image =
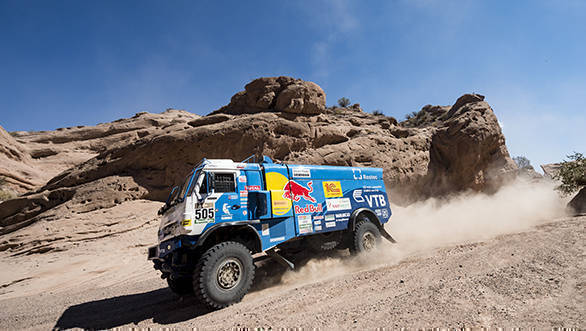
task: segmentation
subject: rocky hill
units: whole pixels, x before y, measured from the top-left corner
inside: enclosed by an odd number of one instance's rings
[[[492,192],[508,176],[515,173],[516,166],[509,156],[497,118],[483,96],[470,94],[460,97],[453,106],[426,106],[412,119],[398,124],[394,118],[366,113],[357,104],[346,108],[325,107],[325,92],[316,84],[286,77],[256,79],[231,98],[231,103],[203,118],[183,111],[168,111],[161,114],[140,113],[133,117],[91,127],[77,127],[45,132],[0,132],[0,172],[22,191],[32,190],[25,194],[0,204],[0,234],[6,234],[40,221],[53,223],[54,227],[69,215],[86,213],[115,206],[125,201],[140,199],[164,201],[171,184],[180,182],[184,175],[204,157],[241,160],[253,154],[265,154],[281,162],[382,167],[392,200],[403,203],[432,196],[441,196],[465,190]],[[4,237],[2,249],[18,247],[24,240],[15,233],[10,238]]]
[[[160,114],[139,113],[128,119],[122,119],[109,123],[105,123],[94,126],[82,126],[62,128],[52,131],[43,131],[33,132],[21,131],[8,133],[0,126],[0,175],[5,178],[8,188],[18,193],[24,193],[42,186],[53,177],[66,170],[90,159],[109,149],[119,145],[128,144],[164,129],[173,124],[183,123],[200,117],[185,111],[175,110],[168,110]]]

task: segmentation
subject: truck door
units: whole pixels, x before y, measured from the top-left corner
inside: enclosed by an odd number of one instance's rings
[[[246,208],[242,208],[242,203],[237,190],[237,176],[235,171],[223,171],[220,170],[208,172],[211,192],[212,190],[211,198],[215,200],[215,209],[217,214],[216,221],[238,221],[246,219]]]
[[[248,193],[255,191],[260,191],[262,188],[262,182],[260,170],[252,169],[248,169],[244,170],[240,170],[238,177],[237,183],[238,187],[237,189],[239,194],[241,205],[242,213],[245,219],[254,219],[254,215],[248,212]]]

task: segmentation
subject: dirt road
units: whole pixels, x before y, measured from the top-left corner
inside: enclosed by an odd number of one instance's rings
[[[516,233],[496,236],[488,239],[394,255],[385,247],[379,256],[359,258],[330,257],[312,261],[298,272],[282,274],[282,269],[270,264],[260,269],[258,274],[279,272],[275,277],[258,277],[253,291],[240,303],[219,311],[208,312],[190,298],[181,299],[172,294],[136,248],[136,255],[126,253],[126,269],[118,265],[112,250],[96,263],[88,259],[88,251],[69,256],[85,273],[72,278],[63,272],[63,282],[46,286],[32,278],[9,284],[5,283],[7,269],[20,270],[14,259],[2,259],[3,284],[0,290],[0,329],[107,328],[122,326],[221,329],[236,327],[295,327],[333,329],[363,328],[500,326],[505,327],[586,327],[586,292],[585,257],[586,217],[560,219]],[[141,233],[122,233],[116,239],[131,248]],[[58,264],[58,252],[30,257],[30,264],[48,259]],[[99,250],[103,243],[97,242],[87,245],[86,250]],[[52,271],[47,269],[38,274],[56,272],[49,279],[59,278],[59,266]],[[155,223],[137,231],[152,232]],[[400,244],[389,250],[401,251]]]

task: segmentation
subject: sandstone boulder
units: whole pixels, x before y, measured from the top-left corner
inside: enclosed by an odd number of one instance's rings
[[[326,97],[324,92],[319,85],[312,82],[282,76],[280,77],[265,77],[256,79],[245,86],[245,91],[238,92],[232,98],[230,104],[221,108],[216,112],[230,114],[246,114],[269,111],[288,112],[288,113],[312,115],[322,113],[325,109]]]
[[[573,198],[568,204],[568,207],[571,213],[576,214],[586,214],[586,187],[583,187]]]

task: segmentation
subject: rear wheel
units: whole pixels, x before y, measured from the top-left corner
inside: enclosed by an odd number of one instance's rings
[[[204,303],[212,309],[219,309],[240,301],[250,288],[252,284],[255,270],[251,253],[245,246],[237,242],[223,242],[212,247],[205,252],[198,262],[194,272],[193,281],[193,287],[195,295]]]
[[[170,289],[176,294],[181,296],[188,295],[193,293],[193,289],[192,278],[190,277],[184,277],[173,279],[170,276],[168,279],[167,277],[167,282]]]
[[[370,221],[367,217],[363,216],[359,218],[359,219],[354,230],[350,247],[350,251],[355,254],[364,252],[368,252],[373,250],[380,244],[381,238],[380,232],[377,226]]]

